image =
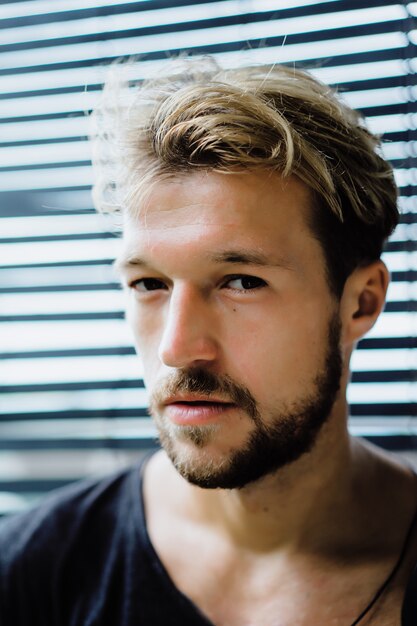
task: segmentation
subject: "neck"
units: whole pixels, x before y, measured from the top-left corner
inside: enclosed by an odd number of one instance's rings
[[[236,544],[257,551],[269,550],[274,546],[300,547],[306,542],[320,543],[323,535],[328,542],[330,529],[329,524],[333,521],[336,530],[351,502],[356,481],[357,444],[349,437],[346,427],[335,429],[329,424],[324,427],[313,450],[291,464],[239,490],[207,490],[191,487],[196,512],[201,518],[218,527]]]

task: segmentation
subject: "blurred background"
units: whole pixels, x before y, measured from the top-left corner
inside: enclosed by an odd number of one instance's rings
[[[140,55],[141,62],[132,68],[132,80],[156,75],[169,57],[185,50],[194,55],[213,54],[226,66],[278,62],[310,68],[316,77],[339,88],[347,102],[364,113],[371,130],[384,135],[384,154],[393,164],[401,195],[402,221],[383,255],[393,277],[385,313],[353,357],[350,431],[400,453],[413,463],[416,456],[417,402],[417,196],[417,83],[416,78],[417,2],[358,1],[221,0],[204,2],[148,0],[22,0],[10,2],[0,2],[0,505],[0,515],[24,508],[51,489],[88,475],[104,473],[133,461],[156,444],[154,429],[146,413],[146,395],[141,378],[141,367],[123,318],[123,296],[111,266],[119,243],[110,220],[94,214],[90,193],[92,180],[87,116],[98,96],[107,64],[119,56]]]

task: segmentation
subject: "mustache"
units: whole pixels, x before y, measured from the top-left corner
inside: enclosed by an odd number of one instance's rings
[[[217,394],[242,409],[256,422],[259,414],[256,401],[248,389],[235,381],[227,375],[219,375],[201,368],[196,368],[191,370],[179,370],[169,376],[160,382],[151,393],[149,402],[150,408],[150,412],[157,411],[166,401],[170,397],[184,393],[210,395]]]

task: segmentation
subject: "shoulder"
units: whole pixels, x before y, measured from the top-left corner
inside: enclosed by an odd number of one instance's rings
[[[15,557],[29,547],[34,550],[43,546],[43,538],[47,538],[47,545],[51,544],[55,538],[64,537],[68,538],[68,533],[71,529],[75,530],[90,517],[98,514],[102,515],[105,510],[109,508],[114,514],[115,510],[111,505],[129,499],[128,483],[134,470],[126,470],[113,475],[98,479],[86,480],[75,483],[51,493],[37,506],[22,513],[0,520],[0,561],[3,565],[7,559]]]
[[[74,601],[76,589],[83,584],[79,577],[94,575],[98,579],[97,573],[104,566],[108,551],[124,522],[129,516],[127,512],[134,505],[139,506],[139,493],[134,497],[133,489],[140,486],[139,467],[135,468],[100,479],[82,481],[51,493],[34,509],[0,520],[0,623],[3,615],[13,616],[12,624],[39,624],[35,621],[29,621],[35,614],[40,616],[40,623],[61,623],[54,614],[49,613],[59,604],[70,604]]]

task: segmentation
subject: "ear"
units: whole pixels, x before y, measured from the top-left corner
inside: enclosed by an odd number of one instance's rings
[[[341,298],[341,315],[343,338],[344,344],[354,344],[372,328],[384,306],[389,280],[389,273],[387,267],[382,261],[378,260],[364,267],[357,268],[347,279]]]

